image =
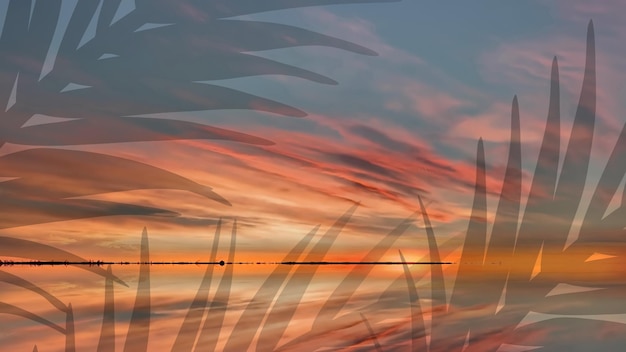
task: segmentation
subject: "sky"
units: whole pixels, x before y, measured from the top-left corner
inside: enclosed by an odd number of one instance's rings
[[[392,244],[382,260],[399,260],[398,248],[411,260],[428,260],[428,245],[424,221],[420,215],[420,196],[428,211],[444,261],[458,261],[472,211],[476,177],[477,148],[482,138],[486,162],[487,226],[491,230],[505,173],[511,130],[511,107],[514,96],[519,101],[522,156],[522,211],[529,193],[548,113],[552,57],[558,58],[561,87],[561,152],[567,147],[583,80],[588,21],[594,23],[597,77],[597,116],[586,188],[564,248],[574,243],[592,195],[624,124],[625,102],[622,3],[615,0],[590,3],[585,1],[463,2],[456,3],[411,1],[307,7],[238,15],[213,22],[215,14],[195,7],[193,0],[175,3],[123,0],[118,10],[99,6],[122,29],[138,14],[147,24],[127,33],[114,33],[106,40],[98,41],[103,29],[95,20],[84,24],[84,32],[65,33],[78,1],[63,1],[58,21],[46,30],[41,3],[20,13],[31,22],[23,36],[32,42],[10,41],[8,1],[0,5],[3,49],[0,93],[7,101],[2,128],[0,159],[5,198],[0,235],[48,244],[92,260],[138,260],[142,228],[148,228],[152,260],[207,260],[218,218],[230,227],[237,220],[237,261],[278,261],[315,226],[321,225],[316,239],[356,203],[358,207],[323,259],[331,260],[358,260],[407,217],[414,222]],[[321,38],[308,33],[255,27],[256,20],[294,26],[343,40]],[[620,238],[599,238],[608,247],[622,251]],[[170,137],[213,134],[230,140]],[[243,52],[266,60],[227,54],[241,44]],[[47,32],[50,48],[30,36]],[[218,257],[227,256],[228,238],[223,236]],[[621,197],[615,196],[605,214],[620,207]],[[239,96],[232,89],[281,103]],[[251,21],[248,29],[238,29],[236,21]],[[203,22],[216,26],[203,31]],[[290,66],[277,66],[270,59]]]
[[[367,248],[376,238],[419,209],[417,196],[422,195],[442,242],[464,232],[470,214],[474,180],[477,140],[485,141],[488,193],[499,194],[508,147],[511,101],[516,94],[520,105],[523,154],[523,193],[528,193],[547,113],[550,67],[554,54],[558,57],[561,76],[562,131],[568,136],[582,82],[586,25],[590,18],[596,22],[599,107],[593,153],[590,182],[597,178],[621,127],[623,91],[617,42],[622,27],[609,5],[590,8],[582,2],[563,5],[532,1],[515,4],[469,4],[443,5],[408,1],[393,3],[342,5],[300,8],[238,16],[233,19],[273,22],[301,27],[343,39],[378,52],[376,57],[323,46],[302,46],[258,51],[253,54],[324,75],[339,83],[331,85],[283,75],[262,75],[216,80],[211,83],[272,99],[306,111],[307,117],[287,117],[267,112],[237,109],[142,114],[138,116],[188,121],[250,134],[276,143],[270,146],[203,140],[122,143],[63,147],[120,156],[159,167],[211,188],[233,205],[225,206],[184,190],[142,190],[89,194],[89,199],[123,201],[134,204],[161,207],[181,214],[174,218],[119,216],[11,227],[3,232],[63,245],[85,256],[108,258],[130,255],[139,243],[133,235],[146,226],[154,233],[154,247],[163,258],[198,256],[196,243],[207,235],[218,217],[237,218],[242,229],[241,245],[252,252],[283,251],[316,224],[330,224],[357,201],[361,204],[340,246],[354,248],[354,235]],[[43,66],[44,72],[54,65],[64,21],[72,10],[72,2],[64,2],[58,27]],[[23,125],[50,129],[43,124],[78,115],[81,111],[65,116],[36,114]],[[401,238],[400,248],[422,248],[426,237],[416,228],[412,238]],[[5,154],[28,147],[8,141],[1,150]],[[66,86],[65,90],[91,86],[85,81]],[[497,199],[489,197],[489,213],[492,217]],[[80,42],[85,45],[92,29],[90,24]],[[157,74],[167,75],[167,66],[156,66]],[[132,9],[132,2],[123,2],[121,9]],[[121,129],[112,125],[112,136]],[[561,138],[563,150],[568,138]]]

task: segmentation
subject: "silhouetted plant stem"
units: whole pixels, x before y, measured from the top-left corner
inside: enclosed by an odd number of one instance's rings
[[[149,245],[147,229],[145,227],[142,232],[141,243],[141,252],[140,259],[141,263],[136,296],[129,327],[124,347],[124,352],[143,352],[147,351],[151,317],[150,277],[149,252]]]

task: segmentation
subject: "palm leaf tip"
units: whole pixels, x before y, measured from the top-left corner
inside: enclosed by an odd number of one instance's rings
[[[220,332],[225,323],[225,315],[227,311],[231,295],[233,276],[234,265],[227,265],[218,287],[213,300],[207,310],[205,319],[197,340],[195,351],[210,351],[214,350],[219,338]],[[233,263],[235,259],[237,226],[237,219],[234,219],[231,232],[231,238],[228,259],[228,263]],[[220,303],[224,305],[224,308],[219,307]]]
[[[65,331],[66,339],[65,348],[65,352],[75,352],[75,336],[74,317],[72,305],[70,302],[67,307],[68,307],[66,315],[66,327]]]
[[[423,313],[421,307],[419,295],[417,291],[416,284],[412,274],[404,256],[401,250],[398,250],[400,258],[403,263],[403,269],[408,292],[411,315],[411,349],[415,351],[427,351],[429,347],[425,339],[421,339],[419,335],[425,335],[426,329],[424,324]]]
[[[61,312],[67,312],[67,307],[60,300],[51,294],[35,284],[20,277],[4,271],[0,270],[0,282],[4,282],[13,285],[29,290],[38,294],[44,298]]]
[[[373,330],[366,317],[360,311],[359,315],[360,313],[361,318],[367,329],[373,342],[377,352],[381,352],[383,351],[374,331]]]
[[[198,331],[207,306],[209,291],[211,284],[214,266],[207,264],[203,278],[199,287],[176,337],[172,351],[191,351],[195,342],[195,338],[198,334]],[[210,253],[209,262],[215,262],[216,260],[222,221],[220,217],[217,222],[216,229]]]
[[[141,238],[140,261],[140,270],[135,301],[133,308],[127,336],[124,347],[124,351],[147,351],[149,333],[151,318],[151,306],[150,271],[149,242],[147,228],[144,226]]]
[[[258,289],[253,299],[247,305],[232,331],[242,331],[239,333],[230,335],[224,348],[224,351],[236,351],[249,348],[252,343],[254,336],[264,327],[261,323],[266,315],[257,313],[256,309],[262,309],[267,313],[271,313],[270,308],[274,301],[270,300],[263,300],[262,297],[277,296],[289,274],[293,270],[291,266],[286,267],[278,265],[265,280],[260,289]],[[282,262],[289,262],[297,260],[304,251],[319,229],[321,225],[317,225],[306,235],[283,257]],[[249,326],[255,326],[257,329],[245,329]],[[262,307],[259,302],[264,302]]]
[[[41,324],[53,329],[63,334],[65,334],[67,330],[56,324],[38,315],[26,310],[4,302],[0,302],[0,314],[9,314],[22,317]]]
[[[201,194],[206,197],[227,206],[232,206],[232,203],[231,203],[226,199],[217,193],[213,191],[210,187],[203,187],[202,191],[201,189]]]
[[[114,298],[113,283],[111,279],[107,279],[105,283],[105,300],[102,318],[102,323],[100,337],[97,348],[97,352],[110,352],[115,350],[115,319]],[[107,273],[112,274],[112,268],[110,264],[107,267]]]
[[[38,242],[10,237],[0,236],[0,255],[4,254],[8,256],[26,258],[40,260],[51,260],[61,261],[86,262],[87,260],[70,252],[65,251],[52,246],[46,245]],[[124,286],[129,287],[126,283],[114,275],[110,275],[102,268],[95,266],[78,266],[81,268],[103,277],[108,278]],[[36,257],[33,253],[37,253]]]

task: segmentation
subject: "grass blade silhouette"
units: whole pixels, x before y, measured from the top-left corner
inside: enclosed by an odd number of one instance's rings
[[[499,197],[497,209],[489,243],[485,242],[486,250],[483,257],[480,256],[483,241],[481,237],[475,245],[476,249],[464,246],[464,250],[473,251],[473,263],[467,263],[462,257],[460,265],[467,271],[458,274],[453,293],[453,305],[467,307],[469,303],[473,306],[485,306],[489,314],[496,315],[501,307],[501,296],[506,297],[506,288],[510,271],[510,262],[514,251],[521,197],[521,154],[519,104],[516,96],[512,100],[511,113],[511,132],[509,144],[509,153],[502,188]],[[491,330],[495,324],[477,324],[471,320],[460,324],[464,327],[455,337],[456,342],[465,337],[466,341],[465,351],[472,351],[475,346],[474,342],[484,334]],[[446,317],[439,313],[433,313],[433,321],[435,341],[439,345],[445,343],[444,334],[442,330],[446,328]],[[481,293],[479,297],[473,297],[465,298],[471,290],[471,286],[476,277],[489,277],[490,289]],[[484,195],[478,186],[478,191],[482,200]],[[490,264],[497,261],[501,263],[496,266]],[[484,345],[479,345],[479,349],[485,349]],[[479,155],[479,164],[483,163]],[[483,182],[482,177],[477,183]]]
[[[486,231],[486,182],[485,159],[484,147],[482,137],[478,142],[476,158],[476,173],[473,205],[464,244],[463,244],[460,262],[455,282],[450,301],[450,306],[456,306],[465,307],[464,301],[466,298],[466,288],[473,285],[472,269],[477,265],[482,265],[485,251]],[[439,348],[439,344],[445,344],[450,351],[460,350],[463,346],[463,341],[469,332],[469,327],[463,325],[463,328],[456,331],[454,337],[439,329],[432,329],[431,343],[430,348],[435,350]],[[435,327],[443,325],[433,323]]]
[[[214,265],[208,264],[199,288],[180,328],[171,352],[176,352],[191,351],[199,331],[208,301],[209,291],[211,286],[211,282],[213,277]],[[217,262],[217,252],[219,245],[219,241],[222,221],[220,218],[217,224],[209,258],[209,262]]]
[[[109,279],[105,279],[105,290],[104,305],[101,331],[98,345],[97,352],[115,352],[115,322],[114,291],[113,282]],[[107,265],[107,272],[111,274],[112,272],[111,265]]]
[[[74,262],[88,262],[83,258],[66,251],[47,245],[32,241],[10,237],[0,236],[0,255],[12,257],[26,258],[36,260],[43,260],[63,262],[65,261]],[[118,283],[127,287],[126,283],[117,277],[108,273],[102,268],[94,266],[76,266],[103,277],[108,277]]]
[[[72,305],[73,304],[69,303],[66,315],[66,323],[65,334],[66,338],[65,345],[65,352],[75,352],[76,348],[75,347],[75,336],[74,315]]]
[[[429,251],[430,261],[437,264],[430,265],[431,275],[431,284],[433,304],[441,304],[446,305],[445,282],[444,283],[443,268],[441,263],[441,258],[438,245],[435,236],[427,211],[420,196],[418,194],[418,199],[427,235],[429,246]]]
[[[234,265],[228,264],[221,279],[213,300],[207,310],[206,316],[194,350],[197,351],[211,351],[215,350],[221,331],[225,321],[224,320],[231,293]],[[237,220],[235,219],[232,226],[231,239],[228,258],[228,263],[233,263],[236,249]]]
[[[356,291],[359,286],[371,272],[375,267],[371,265],[360,267],[355,266],[335,289],[331,294],[332,300],[327,301],[320,310],[312,326],[312,330],[324,329],[324,325],[327,324],[324,317],[336,317],[345,306]],[[375,262],[380,260],[387,252],[395,242],[413,223],[414,213],[413,213],[382,238],[361,260],[363,262]]]
[[[499,337],[475,344],[472,336],[468,334],[470,343],[466,351],[496,351],[502,343],[523,345],[523,336],[541,331],[578,328],[588,331],[600,331],[609,324],[617,331],[626,331],[626,325],[609,323],[610,319],[598,316],[622,310],[611,307],[610,298],[623,293],[622,287],[593,287],[592,282],[583,276],[579,279],[565,279],[569,284],[580,285],[582,289],[591,288],[592,292],[552,293],[563,280],[558,270],[564,259],[582,273],[594,273],[598,262],[585,262],[594,249],[605,249],[592,241],[613,240],[624,232],[623,205],[607,217],[603,216],[625,172],[623,162],[618,159],[623,152],[623,133],[619,138],[603,172],[583,221],[578,239],[570,246],[565,248],[566,241],[582,198],[589,166],[595,119],[596,91],[595,80],[595,48],[593,22],[590,21],[587,30],[587,44],[585,70],[581,92],[569,142],[564,157],[562,171],[558,173],[560,137],[559,82],[557,58],[553,59],[548,118],[526,208],[523,214],[517,241],[513,242],[514,224],[506,222],[506,212],[512,219],[519,211],[517,176],[517,165],[513,170],[516,175],[510,184],[506,182],[506,173],[498,211],[482,272],[491,275],[486,266],[487,260],[495,258],[497,252],[503,250],[505,258],[514,249],[509,261],[515,264],[515,272],[508,267],[498,269],[497,281],[506,285],[506,302],[500,311],[486,324],[483,320],[474,335],[496,328],[500,329]],[[517,150],[516,103],[514,99],[511,144],[508,164],[511,165],[513,150]],[[550,348],[571,348],[573,342],[547,339]],[[507,184],[513,195],[506,211],[500,212]],[[483,300],[493,306],[496,295],[491,294]],[[535,260],[541,260],[541,271],[535,272]],[[519,306],[532,308],[528,316]],[[529,316],[536,320],[522,324],[522,320]],[[615,263],[619,263],[621,254],[617,252]],[[503,279],[515,274],[515,280]],[[552,221],[544,221],[547,215]],[[548,313],[545,317],[540,312]]]
[[[372,340],[376,349],[376,351],[381,352],[383,352],[382,348],[373,330],[366,317],[361,313],[358,314],[360,314],[364,324],[370,334]]]
[[[363,276],[371,271],[372,267],[356,268],[349,272],[339,286],[331,295],[333,301],[324,305],[313,324],[311,331],[294,339],[282,346],[279,350],[286,350],[300,347],[305,345],[309,348],[317,348],[330,347],[324,345],[325,341],[316,340],[317,346],[312,345],[311,341],[327,332],[329,321],[327,316],[336,316],[340,309],[344,307],[349,298],[354,294]],[[390,247],[407,229],[413,222],[414,213],[399,224],[383,238],[379,242],[368,254],[363,257],[361,261],[375,261],[380,259]],[[377,300],[366,307],[366,311],[377,311],[389,309],[389,300],[398,301],[397,293],[405,291],[407,286],[407,277],[401,273],[389,286],[386,290],[382,292]],[[420,312],[419,316],[412,316],[415,328],[412,332],[414,337],[426,335],[423,322],[423,318]],[[339,326],[352,324],[354,314],[345,314],[331,321]],[[430,253],[431,258],[439,257],[439,247],[434,240],[434,247],[429,247],[429,250],[436,250],[438,253]],[[448,254],[457,248],[455,244],[451,247],[448,243],[444,252]],[[408,266],[409,270],[419,268],[418,264]],[[425,275],[421,270],[418,275]],[[326,309],[326,314],[321,313]]]
[[[7,303],[0,302],[0,313],[4,314],[8,314],[22,317],[46,326],[51,328],[63,334],[66,334],[66,329],[40,316],[23,309]]]
[[[569,142],[563,162],[563,166],[554,193],[554,200],[550,201],[538,202],[540,209],[532,209],[528,212],[533,192],[532,187],[529,203],[525,212],[519,232],[514,259],[517,266],[521,267],[521,277],[531,279],[535,263],[533,254],[537,255],[542,247],[544,254],[542,264],[550,266],[549,259],[552,254],[561,254],[577,209],[582,197],[589,163],[595,116],[596,89],[595,84],[595,49],[593,24],[590,20],[587,30],[587,43],[585,69],[580,97]],[[543,289],[527,290],[533,284],[525,280],[514,280],[509,282],[507,289],[507,299],[512,306],[529,302],[540,302],[551,289],[557,285],[557,281]],[[543,213],[551,215],[558,219],[553,226],[536,222],[538,215]],[[537,231],[541,225],[542,234],[550,233],[537,239]],[[516,311],[518,317],[514,320],[520,322],[525,314]],[[551,169],[556,170],[559,165],[552,160],[552,165],[548,164]],[[511,328],[506,330],[504,336],[514,333]],[[505,306],[502,312],[506,314],[512,311]]]
[[[318,265],[306,266],[298,266],[275,301],[273,308],[269,313],[266,321],[260,333],[257,348],[263,350],[275,350],[290,321],[295,313],[297,306],[301,301],[319,266]],[[331,249],[332,245],[342,230],[349,221],[359,204],[355,204],[334,223],[306,255],[304,261],[321,261]],[[287,308],[279,311],[278,307],[282,307],[295,299],[296,304],[292,304]]]
[[[418,293],[416,288],[416,284],[414,280],[409,267],[406,263],[406,260],[401,251],[399,249],[399,254],[402,262],[404,262],[403,266],[409,298],[411,318],[411,351],[417,352],[418,351],[428,351],[428,347],[425,339],[426,331]]]
[[[224,348],[225,352],[231,351],[234,352],[250,348],[254,337],[262,326],[261,322],[269,310],[272,302],[266,297],[276,297],[279,290],[289,274],[292,270],[293,266],[278,265],[267,278],[246,307],[232,330],[237,332],[237,334],[232,333],[229,337]],[[318,225],[299,241],[281,261],[285,262],[297,261],[317,232],[320,226]],[[257,327],[255,330],[248,327]],[[261,310],[265,314],[260,314]]]
[[[124,352],[138,352],[147,351],[151,317],[150,277],[150,268],[149,245],[147,229],[144,226],[141,239],[140,270],[137,291],[134,305],[131,317],[130,324],[124,347]]]
[[[437,327],[444,314],[448,311],[448,305],[442,264],[434,264],[429,266],[431,279],[431,326],[435,326],[431,330],[431,335],[436,334]],[[427,236],[429,247],[429,253],[430,261],[436,263],[442,262],[439,249],[431,222],[421,197],[418,194],[418,199]],[[415,341],[418,337],[420,333],[425,336],[426,332],[424,325],[421,309],[419,306],[419,297],[417,297],[417,311],[413,313],[413,303],[411,303],[412,311],[412,338],[413,350],[427,351],[426,341],[424,339],[424,345],[418,345]],[[407,285],[414,281],[412,276],[407,276]],[[405,270],[405,276],[411,274],[407,267]],[[420,318],[416,318],[415,314],[419,314]],[[445,309],[438,309],[441,305]]]
[[[493,303],[498,300],[500,294],[504,289],[511,266],[510,259],[514,251],[520,210],[522,183],[521,160],[520,116],[517,96],[513,97],[511,115],[511,130],[508,159],[493,226],[483,265],[483,275],[489,275],[493,282],[498,282],[501,286],[485,293],[482,300],[487,304],[492,304],[494,309],[493,314],[496,314],[497,305]],[[493,262],[500,262],[498,267],[488,265]],[[553,65],[553,71],[556,71],[556,60]]]
[[[65,313],[67,310],[67,306],[54,296],[40,287],[18,276],[12,274],[5,271],[0,270],[0,281],[14,285],[31,291],[36,293],[44,298],[60,311]]]
[[[289,348],[297,345],[304,344],[307,340],[324,333],[328,330],[329,323],[333,322],[340,325],[343,322],[354,321],[356,317],[356,313],[352,313],[337,317],[341,311],[355,294],[357,290],[374,268],[374,264],[365,266],[355,266],[349,271],[341,282],[333,291],[330,295],[331,299],[327,300],[323,305],[317,314],[314,320],[310,331],[294,339],[280,348]],[[380,260],[400,237],[413,223],[413,219],[416,213],[413,213],[389,232],[366,254],[359,260],[362,262],[375,262]],[[315,348],[315,346],[309,345],[309,348]],[[324,341],[317,341],[317,343],[324,343]]]

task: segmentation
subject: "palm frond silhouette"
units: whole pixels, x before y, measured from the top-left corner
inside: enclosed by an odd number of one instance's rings
[[[356,44],[296,27],[272,23],[227,19],[238,15],[308,6],[377,2],[390,0],[228,1],[136,1],[134,9],[120,18],[121,0],[81,1],[76,3],[66,24],[60,21],[65,2],[59,0],[46,1],[12,0],[7,3],[5,19],[0,38],[0,93],[7,105],[0,112],[0,147],[10,143],[34,148],[0,156],[0,168],[9,180],[0,183],[0,229],[57,221],[117,215],[178,216],[163,208],[76,198],[103,193],[144,189],[173,189],[190,191],[224,205],[232,205],[209,187],[151,165],[110,155],[58,148],[78,145],[192,139],[222,140],[255,145],[273,145],[266,139],[217,127],[174,119],[142,116],[157,113],[226,109],[247,109],[303,118],[305,112],[289,105],[211,83],[215,80],[262,75],[288,75],[326,84],[338,84],[333,80],[317,73],[250,54],[257,51],[298,46],[327,46],[367,55],[377,53]],[[125,349],[135,351],[147,349],[150,313],[149,267],[142,264],[135,308]],[[0,242],[1,254],[32,259],[86,261],[79,256],[35,242],[2,236]],[[84,268],[106,278],[106,305],[99,350],[112,350],[114,342],[111,282],[124,283],[107,270],[96,267]],[[3,302],[1,311],[22,316],[56,328],[45,319]],[[74,350],[72,305],[67,308],[68,325],[65,329],[67,351]],[[54,123],[28,124],[37,115],[58,118]],[[54,34],[65,26],[56,53],[52,53]],[[14,283],[29,290],[37,287],[7,276]],[[147,236],[144,232],[141,257],[148,255]],[[230,283],[225,280],[219,290],[227,297]],[[200,336],[203,340],[211,327],[204,326]],[[51,57],[55,65],[47,66]]]
[[[305,117],[305,112],[286,104],[210,83],[215,80],[273,74],[292,76],[324,84],[337,84],[331,78],[293,66],[255,56],[250,52],[303,45],[321,45],[373,56],[375,52],[355,44],[293,26],[236,19],[231,17],[288,8],[348,3],[389,2],[384,0],[136,1],[134,10],[117,19],[121,1],[80,1],[72,11],[51,69],[45,69],[63,6],[63,1],[27,1],[10,0],[0,40],[0,93],[7,103],[0,120],[0,147],[10,142],[35,148],[0,156],[0,167],[11,180],[1,182],[0,229],[56,221],[116,215],[177,216],[168,209],[75,198],[110,192],[160,188],[186,190],[226,206],[231,204],[211,188],[154,166],[110,155],[58,148],[79,145],[192,139],[222,140],[257,145],[272,145],[270,140],[221,128],[169,118],[153,118],[149,114],[200,110],[247,109],[294,117]],[[607,264],[624,266],[623,252],[606,244],[624,237],[625,201],[614,211],[605,214],[626,172],[626,125],[621,132],[587,208],[577,240],[568,245],[567,239],[583,196],[590,160],[595,120],[596,88],[594,31],[591,21],[588,26],[586,61],[581,94],[566,152],[561,156],[559,72],[557,58],[553,60],[547,122],[526,208],[521,212],[522,166],[520,103],[513,97],[508,161],[491,234],[487,237],[487,207],[486,158],[482,140],[478,140],[473,206],[453,287],[447,284],[442,265],[432,265],[428,274],[404,263],[402,273],[370,304],[345,314],[345,308],[372,269],[367,267],[349,271],[314,318],[309,332],[280,344],[317,271],[318,267],[278,266],[270,273],[223,341],[226,352],[255,349],[286,351],[332,347],[332,341],[317,338],[332,328],[351,327],[358,329],[364,350],[463,351],[496,351],[506,345],[547,350],[588,350],[602,337],[588,335],[607,330],[625,337],[626,325],[613,317],[626,311],[612,303],[624,293],[623,287],[596,280],[591,274],[600,273]],[[209,298],[215,269],[209,264],[173,342],[172,351],[215,350],[219,344],[232,291],[233,266],[226,267],[213,297]],[[153,313],[148,232],[145,228],[141,237],[139,279],[129,329],[125,334],[124,351],[148,351]],[[0,270],[0,281],[34,292],[67,316],[64,327],[28,310],[0,301],[0,313],[17,315],[49,327],[65,335],[65,351],[76,350],[73,308],[32,282]],[[420,209],[383,236],[362,261],[379,261],[420,214],[424,224],[431,262],[438,262],[455,248],[438,243],[425,205],[419,197]],[[354,205],[316,240],[319,225],[302,238],[285,256],[283,261],[322,261],[358,207]],[[81,267],[104,278],[104,302],[98,352],[114,351],[117,341],[114,284],[124,284],[110,268]],[[0,238],[0,254],[33,259],[86,261],[78,255],[36,242],[4,236]],[[392,300],[409,314],[405,327],[388,329],[372,312],[385,309]],[[556,338],[563,329],[588,332],[576,341]],[[28,125],[35,114],[65,119],[60,122]],[[218,222],[209,258],[215,263],[222,222]],[[237,221],[232,224],[228,262],[234,262]],[[532,336],[543,330],[555,335],[540,340],[541,346],[532,346]],[[424,295],[417,281],[430,274],[430,287]],[[475,277],[489,277],[488,288],[477,286]],[[564,262],[570,270],[590,275],[562,275]],[[596,253],[610,259],[590,261]],[[480,311],[461,320],[458,315]],[[402,250],[398,257],[406,263]],[[151,178],[135,177],[147,173]],[[274,300],[259,300],[270,295]]]
[[[215,127],[175,119],[138,116],[159,113],[223,109],[249,109],[289,116],[306,116],[304,112],[288,105],[236,90],[209,83],[210,81],[257,75],[289,75],[326,84],[337,84],[332,79],[292,66],[253,55],[254,51],[305,45],[328,46],[368,55],[376,54],[370,50],[355,44],[295,27],[271,23],[226,19],[238,15],[272,10],[337,3],[355,3],[372,1],[309,1],[297,2],[271,1],[260,4],[255,2],[187,1],[170,4],[166,2],[137,2],[135,10],[113,23],[120,1],[91,1],[76,3],[58,48],[54,64],[49,72],[43,72],[62,7],[62,1],[52,1],[11,1],[7,8],[6,20],[0,39],[3,95],[8,104],[3,114],[0,145],[7,143],[35,146],[59,146],[182,139],[215,139],[260,145],[272,145],[269,140]],[[16,179],[0,184],[8,199],[2,203],[4,218],[0,226],[8,227],[78,218],[111,215],[176,215],[163,209],[133,205],[67,198],[143,188],[165,188],[191,191],[226,205],[231,204],[207,187],[146,164],[91,152],[38,148],[1,157],[3,170]],[[70,120],[52,123],[25,125],[36,114]],[[43,178],[67,188],[42,189]],[[30,209],[29,217],[14,220],[14,214]],[[154,177],[133,181],[140,174],[149,174]],[[38,213],[37,208],[54,208],[53,212]],[[181,11],[192,8],[194,15]],[[154,29],[155,24],[168,24]]]
[[[455,321],[452,314],[433,315],[430,351],[495,351],[505,345],[547,350],[588,350],[600,342],[603,328],[624,335],[626,324],[609,315],[624,313],[606,298],[623,295],[623,287],[600,282],[594,276],[598,271],[596,263],[587,261],[593,254],[611,252],[615,263],[624,261],[617,250],[612,251],[607,243],[620,237],[626,224],[621,216],[623,206],[605,216],[609,204],[626,172],[621,156],[625,132],[621,134],[608,161],[585,215],[578,239],[567,247],[567,239],[583,196],[590,159],[595,119],[596,94],[595,44],[593,22],[588,24],[586,60],[580,97],[562,167],[558,173],[560,154],[560,110],[558,61],[553,59],[547,122],[525,210],[521,213],[521,172],[520,115],[517,97],[512,100],[511,133],[507,166],[491,235],[487,242],[485,160],[483,141],[478,142],[474,202],[457,275],[446,311],[479,309],[485,312],[483,318]],[[567,340],[557,338],[570,329],[599,335]],[[533,346],[531,335],[543,331],[550,331],[555,337],[541,341],[542,346]],[[476,290],[475,277],[489,278],[489,288],[476,295],[469,294]],[[576,290],[560,290],[565,285]]]
[[[396,350],[405,347],[414,351],[483,351],[516,350],[587,350],[601,348],[612,350],[624,342],[622,338],[603,342],[605,331],[615,332],[615,336],[624,336],[626,329],[623,316],[624,310],[615,306],[615,301],[625,293],[623,285],[603,281],[594,275],[606,274],[607,264],[623,265],[623,252],[608,245],[624,236],[624,203],[609,214],[605,214],[626,172],[626,165],[623,161],[626,139],[626,125],[622,131],[597,185],[585,214],[578,238],[568,246],[567,239],[583,196],[590,159],[595,119],[595,47],[593,23],[589,22],[587,33],[587,52],[582,89],[562,168],[559,173],[560,147],[560,108],[558,63],[555,56],[552,67],[548,115],[543,139],[525,210],[521,212],[522,164],[519,103],[517,97],[513,98],[511,110],[511,132],[507,165],[491,234],[487,241],[487,197],[485,152],[482,139],[478,141],[473,206],[454,283],[447,298],[445,281],[441,266],[430,266],[430,310],[423,309],[420,295],[416,287],[416,273],[406,264],[404,275],[397,278],[367,310],[385,309],[389,299],[397,299],[398,288],[407,287],[410,310],[410,326],[399,333],[404,342],[398,342],[398,335],[382,330],[385,340],[374,339],[376,348]],[[310,332],[294,339],[278,350],[295,350],[309,346],[309,340],[328,332],[332,322],[319,313]],[[437,243],[426,209],[420,197],[421,212],[428,240],[431,261],[436,261],[452,251]],[[368,320],[368,332],[376,338],[376,320],[371,328]],[[334,319],[345,319],[341,327],[350,325],[347,314]],[[331,347],[320,340],[314,348]],[[423,322],[426,312],[430,317],[430,327]],[[547,332],[551,335],[538,340],[532,338]],[[580,337],[572,337],[572,331],[581,332]],[[336,290],[333,297],[341,297]]]

